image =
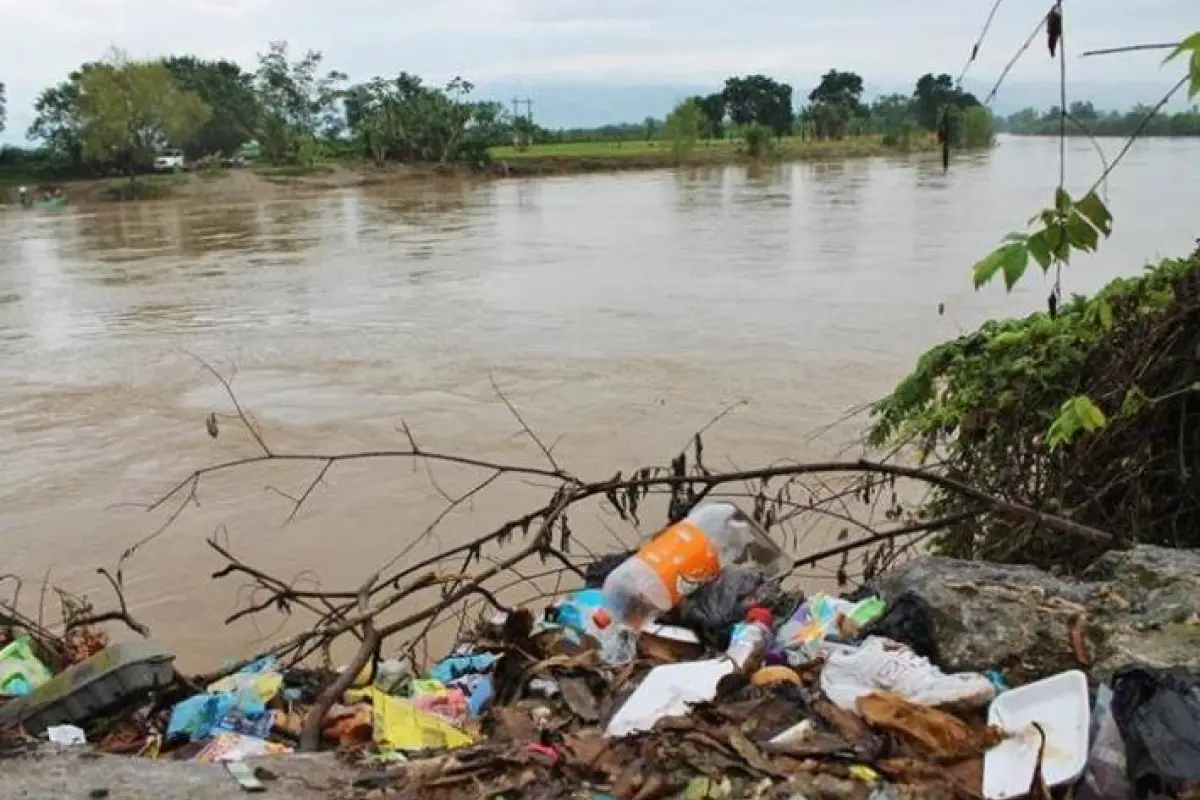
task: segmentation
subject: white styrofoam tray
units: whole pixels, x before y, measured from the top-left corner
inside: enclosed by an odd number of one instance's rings
[[[1032,782],[1040,741],[1034,722],[1039,724],[1046,736],[1042,772],[1047,785],[1054,786],[1075,780],[1082,774],[1088,758],[1090,709],[1087,679],[1083,672],[1074,670],[1002,693],[990,704],[988,723],[1002,727],[1010,736],[985,755],[983,790],[987,800],[1005,800],[1026,795]]]

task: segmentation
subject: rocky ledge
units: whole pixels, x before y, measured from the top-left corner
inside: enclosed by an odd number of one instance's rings
[[[932,613],[938,664],[948,671],[982,671],[997,667],[1013,684],[1021,684],[1070,669],[1086,668],[1093,681],[1105,680],[1118,668],[1133,661],[1160,667],[1200,668],[1200,551],[1138,546],[1129,550],[1109,552],[1096,561],[1079,580],[1067,580],[1031,567],[1001,565],[933,557],[921,557],[879,578],[876,588],[889,600],[908,593],[922,599]]]

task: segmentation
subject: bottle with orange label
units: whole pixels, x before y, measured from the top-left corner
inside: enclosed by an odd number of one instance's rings
[[[717,579],[725,568],[735,564],[753,564],[764,573],[773,574],[783,563],[783,553],[760,526],[733,504],[724,501],[698,505],[686,518],[662,531],[610,574],[604,582],[605,607],[613,622],[636,631],[681,603],[683,599],[700,587]]]

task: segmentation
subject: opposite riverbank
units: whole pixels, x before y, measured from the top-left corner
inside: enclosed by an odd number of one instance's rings
[[[61,187],[72,201],[85,203],[138,199],[145,200],[204,195],[268,195],[278,190],[303,189],[317,190],[386,184],[397,181],[443,177],[497,177],[561,175],[749,163],[842,159],[895,155],[934,150],[938,146],[933,135],[916,136],[901,144],[887,143],[881,135],[863,135],[834,140],[815,140],[789,136],[774,141],[766,154],[751,157],[741,139],[699,141],[686,155],[678,155],[669,144],[661,141],[592,141],[535,145],[527,148],[501,147],[491,149],[492,164],[480,171],[458,166],[375,164],[358,160],[337,159],[306,166],[259,167],[207,170],[176,174],[139,176],[132,186],[126,178],[60,178],[52,176],[0,172],[0,203],[15,203],[17,187],[25,184],[36,194],[46,187]]]

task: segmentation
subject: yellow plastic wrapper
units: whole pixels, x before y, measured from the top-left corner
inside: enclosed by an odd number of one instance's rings
[[[381,748],[409,751],[452,749],[474,745],[475,739],[441,718],[418,709],[411,700],[393,697],[379,690],[372,690],[374,740]]]
[[[270,702],[281,690],[283,683],[283,676],[277,672],[265,672],[256,674],[239,673],[227,677],[210,685],[206,688],[209,693],[238,692],[249,689],[264,703]]]

